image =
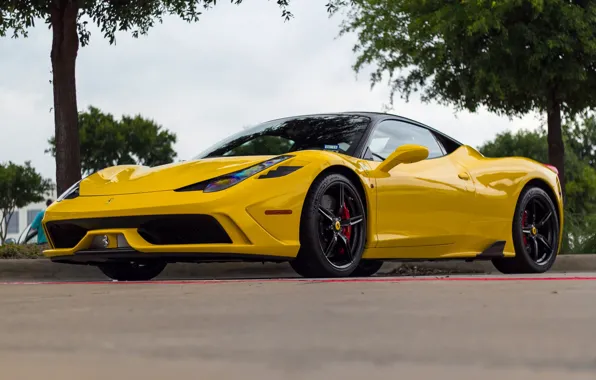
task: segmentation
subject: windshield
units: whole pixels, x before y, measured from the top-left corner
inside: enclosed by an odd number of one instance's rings
[[[197,159],[226,156],[277,155],[302,150],[330,150],[352,156],[370,121],[368,117],[353,115],[318,115],[287,118],[266,122],[240,132],[216,144],[195,157]]]

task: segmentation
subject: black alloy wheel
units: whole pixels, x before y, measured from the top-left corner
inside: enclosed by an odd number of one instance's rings
[[[164,270],[167,265],[165,262],[150,260],[152,261],[140,262],[119,262],[100,264],[98,267],[104,275],[114,280],[121,281],[149,281],[156,277]]]
[[[359,264],[365,247],[367,227],[366,215],[361,196],[355,186],[345,176],[333,173],[318,178],[313,184],[307,195],[303,209],[300,230],[301,248],[296,259],[290,263],[296,272],[304,277],[341,277],[350,276]]]
[[[516,254],[514,258],[496,259],[492,262],[501,273],[543,273],[549,270],[555,262],[559,246],[559,239],[560,225],[556,208],[552,200],[545,191],[537,187],[530,187],[521,192],[516,209],[513,226],[513,241]]]
[[[524,248],[537,265],[545,265],[555,253],[554,248],[554,244],[558,232],[556,228],[555,214],[544,200],[536,197],[530,200],[526,207],[522,216],[522,223],[521,225]]]

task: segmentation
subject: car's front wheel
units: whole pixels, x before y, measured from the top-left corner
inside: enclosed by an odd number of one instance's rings
[[[530,187],[523,190],[519,198],[514,217],[512,234],[516,257],[492,260],[494,265],[498,271],[506,274],[523,273],[543,273],[549,270],[555,262],[559,245],[559,221],[556,207],[547,193],[539,187]]]
[[[353,183],[347,178],[340,174],[332,173],[320,177],[315,180],[306,197],[301,219],[300,232],[301,247],[296,259],[289,264],[300,276],[313,278],[328,277],[349,277],[359,265],[365,247],[367,226],[365,210],[361,196]]]
[[[167,263],[163,262],[156,262],[153,261],[149,262],[137,262],[109,263],[98,265],[98,267],[104,275],[114,280],[121,281],[148,281],[158,276],[166,267]]]

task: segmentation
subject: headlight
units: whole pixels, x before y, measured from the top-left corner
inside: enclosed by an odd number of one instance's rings
[[[79,188],[81,180],[80,180],[74,184],[64,192],[57,198],[57,202],[61,201],[65,199],[70,199],[75,198],[79,196]]]
[[[283,156],[279,156],[257,164],[245,169],[218,177],[181,188],[175,191],[192,191],[215,192],[227,189],[235,185],[256,174],[293,157],[290,155],[285,155]],[[291,167],[294,169],[290,173],[299,167]],[[283,174],[290,174],[288,172]]]

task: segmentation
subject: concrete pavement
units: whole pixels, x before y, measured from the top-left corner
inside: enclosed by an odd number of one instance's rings
[[[414,282],[364,282],[326,283],[288,280],[263,282],[118,284],[0,285],[0,366],[3,378],[18,379],[42,378],[68,380],[117,378],[148,379],[360,379],[364,378],[447,379],[561,379],[593,379],[596,372],[596,304],[594,300],[596,280],[506,281],[418,281]]]
[[[186,264],[181,263],[169,265],[158,279],[194,279],[296,277],[297,276],[287,263],[276,264],[268,263],[230,263]],[[53,263],[46,259],[32,260],[15,260],[5,259],[0,261],[0,281],[20,281],[37,280],[68,281],[77,280],[82,281],[105,280],[106,278],[97,268],[89,266],[59,264]],[[385,262],[378,275],[414,275],[470,273],[497,273],[490,261],[480,261],[468,263],[464,261],[439,261],[435,262],[404,263],[394,262]],[[583,255],[560,255],[549,273],[596,272],[596,254],[587,254]]]

